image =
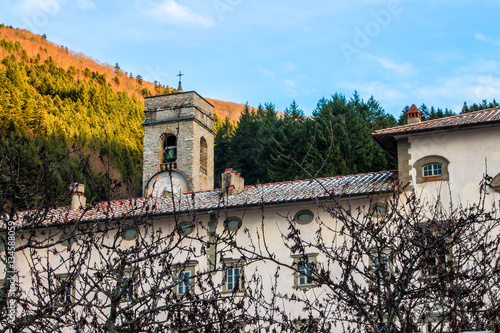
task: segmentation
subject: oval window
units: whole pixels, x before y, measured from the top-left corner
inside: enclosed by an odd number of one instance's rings
[[[187,221],[179,224],[178,228],[181,235],[185,236],[189,234],[193,231],[193,223],[189,221]]]
[[[314,218],[314,214],[309,210],[302,210],[298,212],[297,212],[295,216],[295,219],[296,223],[301,224],[306,224],[310,223],[313,219]]]
[[[372,216],[376,217],[380,217],[385,215],[387,212],[387,207],[386,205],[381,203],[378,203],[372,207],[371,212]]]
[[[241,226],[242,220],[236,217],[231,217],[226,220],[224,224],[225,228],[229,231],[234,231],[238,230]]]
[[[134,228],[128,228],[130,229],[126,229],[123,233],[123,238],[126,240],[132,240],[136,238],[137,236],[137,230]]]
[[[75,239],[71,237],[71,235],[66,234],[62,234],[59,239],[61,241],[60,244],[61,245],[65,247],[67,247],[73,243],[74,243]]]

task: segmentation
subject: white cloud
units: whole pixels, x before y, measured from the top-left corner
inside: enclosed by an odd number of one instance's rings
[[[296,64],[294,64],[290,62],[286,62],[281,64],[281,68],[282,72],[287,73],[294,71],[297,69],[295,65]]]
[[[403,75],[406,76],[415,74],[415,70],[410,63],[398,64],[391,60],[385,57],[378,57],[367,54],[361,56],[362,59],[372,60],[374,61],[383,68],[390,70],[399,75]]]
[[[21,15],[28,16],[36,15],[38,12],[47,14],[48,15],[53,16],[59,13],[61,9],[59,2],[56,0],[23,0],[18,4],[17,9],[21,14]]]
[[[91,9],[95,8],[96,5],[95,4],[92,0],[78,0],[77,4],[80,9]]]
[[[261,74],[262,75],[267,78],[274,78],[275,76],[274,72],[268,69],[262,68],[260,68],[258,69]]]
[[[297,88],[298,85],[297,82],[296,82],[292,80],[288,79],[284,81],[285,86],[289,88],[293,88],[293,89]]]
[[[500,45],[500,38],[495,39],[490,37],[488,37],[481,33],[476,33],[474,36],[475,39],[482,42],[492,43],[495,44]]]
[[[163,0],[162,2],[152,8],[149,12],[150,15],[159,21],[169,23],[180,25],[187,24],[194,25],[198,25],[208,27],[213,25],[213,21],[209,18],[202,15],[194,12],[191,8],[181,5],[177,3],[173,0]]]
[[[28,25],[27,28],[35,32],[46,25],[47,25],[50,20],[59,15],[68,7],[76,7],[81,10],[91,9],[95,7],[95,3],[91,0],[79,0],[75,2],[71,2],[68,0],[22,0],[14,7],[14,11],[20,14]]]
[[[477,40],[482,41],[487,41],[486,35],[485,37],[484,35],[480,33],[476,33],[474,36]]]

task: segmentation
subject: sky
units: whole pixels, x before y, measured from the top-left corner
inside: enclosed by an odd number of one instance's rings
[[[118,64],[124,71],[176,88],[179,70],[183,72],[182,83],[184,91],[194,90],[205,97],[257,106],[266,103],[274,103],[278,111],[282,111],[295,100],[308,116],[312,113],[320,99],[340,92],[350,98],[355,90],[365,100],[373,96],[385,110],[397,117],[406,105],[421,104],[460,111],[465,100],[470,104],[500,97],[500,29],[498,25],[499,0],[313,0],[307,1],[281,0],[1,0],[0,5],[0,22],[46,35],[48,40],[111,65]]]

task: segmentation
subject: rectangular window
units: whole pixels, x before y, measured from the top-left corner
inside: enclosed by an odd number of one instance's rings
[[[294,286],[297,288],[303,288],[314,287],[317,283],[316,274],[315,274],[317,266],[317,253],[302,255],[304,254],[295,255],[291,255],[294,260],[295,276],[294,281],[295,279]]]
[[[299,333],[306,332],[318,332],[319,330],[318,320],[316,319],[305,319],[303,320],[295,320],[293,323],[293,327],[295,328],[296,332],[301,332]]]
[[[223,281],[222,291],[227,293],[232,292],[241,291],[244,286],[244,262],[240,260],[234,259],[224,259],[223,264],[225,267]]]
[[[7,287],[3,284],[5,283],[4,280],[0,280],[0,298],[2,298],[3,299],[5,294],[6,296],[8,293],[9,292],[4,293],[4,288]]]
[[[442,228],[446,228],[446,224],[444,223],[439,226],[423,226],[422,232],[423,240],[422,244],[424,251],[421,262],[422,268],[422,275],[427,278],[433,278],[442,277],[450,272],[452,268],[452,262],[451,249],[447,241]]]
[[[56,278],[56,302],[60,305],[67,305],[72,303],[74,298],[74,286],[72,281],[70,280],[68,275],[57,275]]]
[[[437,277],[442,276],[449,271],[449,254],[447,248],[441,247],[443,248],[432,248],[427,250],[425,255],[424,262],[424,274],[428,277]]]
[[[177,278],[179,283],[177,286],[177,293],[178,295],[182,295],[190,292],[191,288],[191,271],[183,271],[179,273]]]
[[[312,265],[311,261],[306,263],[302,264],[299,265],[298,274],[298,286],[302,286],[311,285],[312,281]]]
[[[233,268],[228,268],[226,271],[226,291],[240,290],[240,269],[239,267],[235,267]]]
[[[374,279],[380,278],[387,277],[390,272],[390,255],[389,250],[385,249],[374,249],[369,253],[370,261],[370,268],[372,275]]]
[[[177,284],[175,287],[175,291],[177,295],[184,295],[194,291],[194,285],[195,269],[198,262],[196,261],[189,261],[184,263],[175,265],[174,276]]]
[[[427,332],[436,332],[443,331],[448,327],[446,327],[448,320],[447,316],[444,313],[435,311],[436,312],[431,312],[426,315],[425,318],[426,326],[424,330],[422,331]]]
[[[234,323],[225,324],[220,332],[229,333],[241,333],[245,332],[245,328],[246,326],[244,323],[240,322],[236,322]]]
[[[130,269],[125,272],[125,273],[123,277],[123,292],[121,300],[123,302],[132,302],[136,296],[137,292],[137,285],[138,275],[136,270]]]

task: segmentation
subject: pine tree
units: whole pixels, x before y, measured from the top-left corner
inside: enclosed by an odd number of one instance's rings
[[[308,166],[304,163],[310,143],[308,136],[307,121],[302,111],[294,100],[290,106],[285,109],[284,116],[276,122],[276,132],[273,138],[271,154],[267,169],[268,177],[271,182],[309,178],[306,172],[302,169]]]
[[[222,121],[214,114],[214,129],[216,133],[214,140],[215,147],[214,148],[214,168],[215,176],[214,178],[216,183],[215,186],[220,188],[219,178],[226,168],[232,168],[234,165],[234,161],[235,157],[231,148],[231,142],[235,133],[235,126],[227,117]]]

